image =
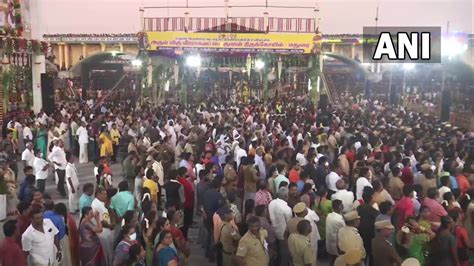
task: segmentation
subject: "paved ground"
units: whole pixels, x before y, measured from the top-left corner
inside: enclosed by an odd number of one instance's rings
[[[216,265],[208,262],[207,258],[204,257],[204,251],[198,242],[198,232],[199,228],[190,228],[189,238],[191,245],[191,250],[190,266],[200,265],[198,266]],[[91,183],[95,183],[95,178],[93,175],[93,166],[92,162],[87,164],[77,164],[78,176],[80,184]],[[56,185],[54,181],[54,177],[51,175],[48,179],[46,185],[46,192],[51,195],[55,203],[61,202],[68,205],[67,199],[60,197],[59,193],[56,190]],[[114,176],[113,184],[117,187],[119,182],[122,180],[122,170],[120,164],[112,165],[112,169]],[[4,238],[3,237],[3,230],[0,230],[0,239]],[[319,262],[318,265],[327,265],[327,263],[323,262]],[[23,175],[24,174],[20,173],[20,180],[23,180]],[[79,219],[79,215],[76,216],[77,222]],[[0,222],[0,227],[4,224]],[[19,168],[21,173],[22,166]]]
[[[208,261],[204,256],[203,250],[198,243],[197,236],[198,232],[198,228],[191,228],[189,234],[191,243],[192,253],[190,261],[190,265],[212,265]],[[93,166],[92,162],[87,164],[78,164],[76,165],[78,172],[80,184],[91,183],[95,183],[95,179],[93,175]],[[54,177],[51,175],[48,179],[46,185],[46,192],[51,195],[55,203],[61,202],[68,205],[67,199],[61,198],[59,194],[56,190],[56,185],[54,181]],[[118,187],[118,183],[122,180],[121,174],[122,170],[120,164],[112,165],[112,169],[114,176],[114,185]],[[3,230],[0,230],[0,239],[4,238],[3,237]],[[23,178],[23,174],[24,173],[20,173],[20,180],[24,179]],[[79,219],[79,215],[76,216],[77,222]],[[0,227],[4,224],[0,222]],[[21,172],[22,166],[19,167]],[[9,217],[10,219],[14,217]]]

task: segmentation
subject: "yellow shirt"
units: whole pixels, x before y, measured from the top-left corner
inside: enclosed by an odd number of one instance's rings
[[[118,129],[113,129],[113,127],[110,131],[110,135],[114,145],[118,145],[119,143],[120,137],[121,137],[120,133]]]
[[[151,200],[153,203],[157,203],[158,195],[158,185],[154,180],[146,178],[144,178],[143,186],[144,188],[148,188],[150,191],[151,196]]]

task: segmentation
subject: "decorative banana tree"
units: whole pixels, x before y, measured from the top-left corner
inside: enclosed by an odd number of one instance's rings
[[[7,110],[9,99],[9,93],[10,87],[13,83],[13,78],[14,76],[10,69],[7,68],[7,69],[3,71],[2,79],[3,99],[3,105],[5,110],[2,111],[5,111]]]
[[[322,55],[318,54],[312,54],[310,55],[309,66],[309,78],[311,81],[311,85],[312,85],[309,91],[310,98],[313,103],[317,105],[317,104],[319,100],[319,96],[320,92],[318,91],[317,90],[317,84],[318,78],[320,75],[320,62],[319,57]]]
[[[163,86],[167,77],[167,73],[166,71],[167,67],[163,64],[160,64],[155,67],[154,67],[152,75],[152,92],[151,94],[152,102],[156,104],[158,100],[161,96],[163,88]]]

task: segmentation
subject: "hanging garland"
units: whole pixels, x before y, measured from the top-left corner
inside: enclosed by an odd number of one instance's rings
[[[13,7],[14,10],[13,11],[14,20],[15,24],[16,36],[22,36],[23,30],[22,20],[21,15],[21,7],[20,0],[14,0]]]
[[[9,55],[13,53],[39,54],[47,55],[49,50],[49,42],[40,42],[36,40],[30,40],[22,38],[0,37],[0,50],[3,50],[5,54]]]

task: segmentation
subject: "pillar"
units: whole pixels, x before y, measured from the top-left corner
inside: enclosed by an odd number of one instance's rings
[[[106,51],[106,44],[104,43],[100,43],[101,47],[101,51],[104,52]]]
[[[226,23],[230,22],[228,21],[229,17],[229,11],[228,13],[229,7],[229,0],[224,0],[225,5],[224,6],[225,13]]]
[[[355,55],[355,45],[354,43],[351,47],[351,59],[354,59]]]
[[[121,43],[119,43],[119,48],[120,52],[123,52],[124,51],[123,46],[123,44]]]
[[[64,58],[65,64],[65,70],[68,70],[69,69],[69,65],[70,53],[69,46],[70,45],[66,44],[64,46],[64,56],[65,60]]]
[[[1,89],[1,93],[2,99],[0,99],[2,102],[3,108],[0,112],[1,117],[3,118],[5,113],[8,111],[8,107],[9,97],[7,88],[6,88],[2,85],[0,85]],[[2,75],[7,71],[9,71],[10,65],[9,56],[8,58],[7,54],[4,54],[1,62],[3,66],[2,71],[0,71],[0,75],[1,73]]]
[[[41,73],[42,74],[46,72],[45,57],[44,55],[33,55],[32,58],[33,63],[32,68],[32,79],[33,107],[33,112],[38,113],[43,106],[42,99],[41,77]]]
[[[63,44],[59,43],[61,44],[58,44],[58,49],[59,53],[58,57],[59,63],[58,61],[59,65],[59,71],[61,71],[63,67]]]
[[[332,43],[331,46],[331,53],[334,53],[335,51],[335,43]]]
[[[151,58],[150,58],[147,63],[147,79],[146,90],[149,98],[152,99],[153,91],[154,93],[155,87],[153,81],[153,67]],[[142,89],[142,91],[142,96],[144,93]]]
[[[82,45],[82,57],[85,59],[87,56],[87,47],[86,43],[81,43]]]
[[[145,23],[144,14],[144,10],[141,6],[139,10],[140,16],[140,21],[141,31],[145,31]],[[149,31],[153,29],[148,29]]]

